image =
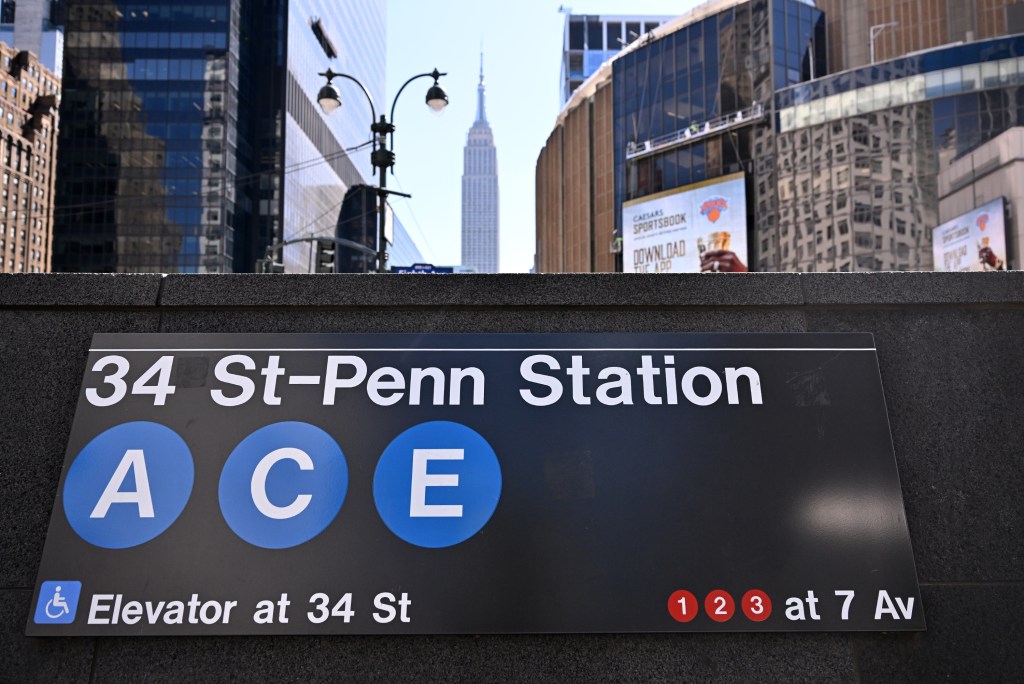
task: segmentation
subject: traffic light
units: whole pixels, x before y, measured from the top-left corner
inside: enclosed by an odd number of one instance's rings
[[[316,260],[315,265],[317,273],[336,273],[338,265],[337,254],[337,243],[332,239],[318,239],[316,242]]]

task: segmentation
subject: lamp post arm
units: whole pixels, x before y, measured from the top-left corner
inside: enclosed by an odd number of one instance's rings
[[[370,102],[370,121],[377,121],[377,111],[374,107],[374,98],[370,96],[370,92],[365,85],[362,85],[356,77],[345,74],[335,74],[335,76],[339,76],[344,79],[347,79],[359,87],[363,94],[367,96],[367,101]]]
[[[411,83],[417,79],[421,79],[428,76],[436,81],[438,79],[443,76],[447,76],[447,71],[442,74],[435,69],[435,70],[427,74],[418,74],[402,84],[397,93],[395,93],[394,98],[391,102],[391,117],[389,120],[393,125],[394,121],[394,105],[398,103],[398,95]]]
[[[416,75],[410,78],[403,84],[394,97],[391,108],[389,121],[393,124],[395,108],[400,95],[411,82],[420,78],[427,77],[431,77],[435,79],[435,81],[442,76],[447,75],[447,72],[442,73],[434,69],[434,71],[429,73],[424,73]],[[393,147],[393,130],[391,136],[391,143]]]

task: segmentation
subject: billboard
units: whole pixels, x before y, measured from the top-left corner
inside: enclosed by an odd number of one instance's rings
[[[747,220],[744,173],[739,173],[624,202],[623,208],[623,272],[683,273],[707,271],[744,272],[748,270],[747,237]]]
[[[939,272],[1008,270],[1004,199],[1000,197],[934,228],[932,244],[934,271]]]
[[[30,636],[512,633],[923,630],[924,617],[873,340],[865,333],[717,334],[422,334],[98,334],[92,340],[27,625]]]

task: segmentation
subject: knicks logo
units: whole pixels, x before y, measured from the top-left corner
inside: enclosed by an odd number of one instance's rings
[[[728,200],[722,197],[713,197],[703,202],[701,206],[700,213],[706,216],[713,223],[717,222],[723,212],[728,209]]]
[[[990,219],[989,215],[987,213],[983,213],[976,218],[976,224],[981,231],[984,231]]]

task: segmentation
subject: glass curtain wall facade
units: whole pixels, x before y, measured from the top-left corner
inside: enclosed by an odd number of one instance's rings
[[[621,236],[621,214],[624,201],[741,171],[757,177],[753,187],[748,186],[748,211],[755,210],[762,218],[775,215],[772,154],[774,145],[770,111],[774,89],[808,80],[812,73],[827,72],[824,16],[812,6],[795,0],[753,0],[739,3],[722,2],[718,12],[713,5],[707,15],[625,54],[613,63],[616,234]],[[650,148],[651,154],[628,155],[627,149]],[[760,106],[760,115],[749,114]],[[658,142],[670,138],[668,145]]]
[[[948,47],[838,74],[779,92],[776,97],[779,115],[777,191],[781,216],[777,226],[759,228],[761,270],[932,270],[931,230],[938,224],[938,173],[960,157],[1013,126],[1024,126],[1024,35]]]
[[[615,222],[620,239],[623,202],[743,170],[747,175],[748,254],[753,271],[932,270],[931,230],[939,223],[938,173],[1010,127],[1024,126],[1024,33],[974,40],[972,31],[991,32],[1012,24],[1014,4],[993,0],[974,14],[953,6],[940,22],[943,30],[917,36],[925,45],[946,39],[956,42],[832,74],[828,56],[868,52],[860,19],[892,18],[881,2],[829,2],[820,4],[836,8],[836,16],[827,16],[810,3],[793,0],[722,1],[702,6],[660,28],[650,39],[629,48],[612,62]],[[551,162],[579,155],[580,146],[568,136],[568,122],[585,106],[590,80],[568,104],[538,162],[538,253],[573,253],[574,245],[544,243],[545,235],[558,235],[558,216],[598,196],[577,197],[570,183],[556,185],[558,165]],[[900,0],[900,11],[926,12],[931,0]],[[828,44],[827,35],[842,37],[841,50]],[[1006,24],[991,20],[1002,11]]]
[[[270,208],[279,211],[283,240],[343,234],[348,222],[376,222],[374,216],[340,215],[347,190],[363,183],[374,183],[370,155],[370,126],[373,119],[369,102],[356,85],[345,79],[335,78],[344,105],[328,116],[321,111],[316,96],[326,80],[318,74],[328,68],[354,76],[367,88],[378,116],[391,104],[385,101],[385,53],[386,3],[382,0],[363,0],[356,2],[326,2],[322,0],[292,0],[287,15],[287,67],[285,75],[286,105],[280,115],[284,126],[284,168],[281,206]],[[314,254],[308,242],[285,247],[283,261],[286,272],[309,272]],[[369,247],[376,249],[375,235]]]
[[[315,97],[325,80],[317,74],[330,67],[357,76],[367,87],[377,106],[382,107],[384,87],[383,51],[385,24],[384,0],[338,3],[310,0],[174,0],[70,0],[66,4],[65,96],[61,104],[62,123],[55,230],[54,269],[66,271],[127,272],[251,272],[273,242],[335,233],[346,190],[370,177],[369,148],[358,147],[369,139],[370,107],[359,90],[341,88],[345,105],[328,118],[321,113]],[[283,250],[287,271],[310,272],[313,253],[306,244]],[[396,240],[409,242],[407,233],[396,226]]]
[[[240,0],[178,0],[174,3],[139,0],[69,0],[66,9],[65,89],[61,107],[55,234],[54,271],[225,272],[234,270],[235,250],[243,248],[249,197],[237,195],[239,177]]]

